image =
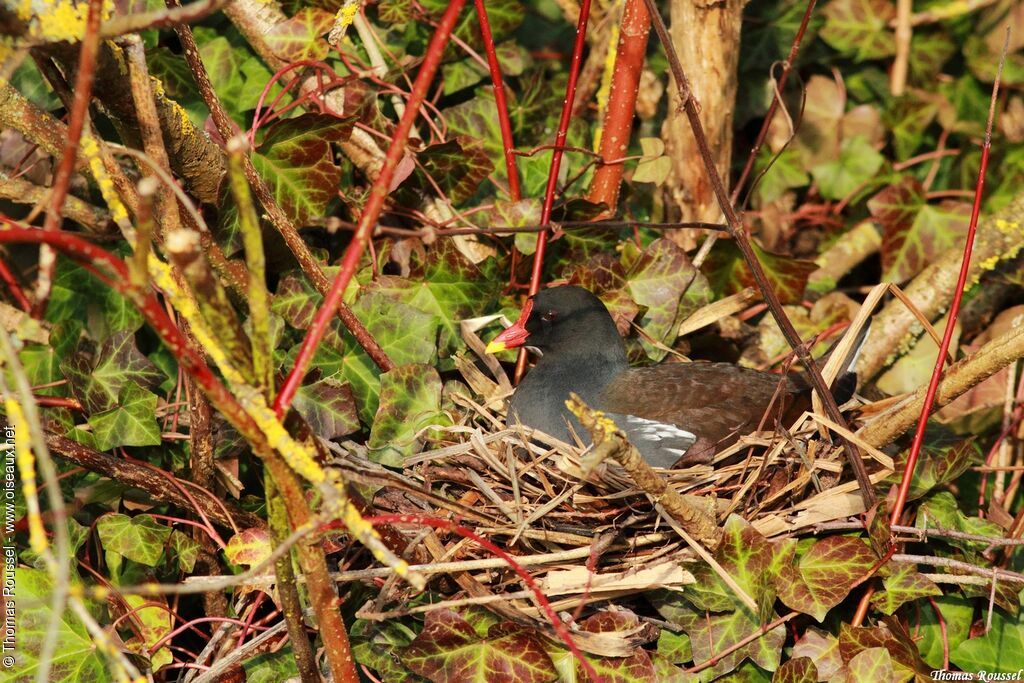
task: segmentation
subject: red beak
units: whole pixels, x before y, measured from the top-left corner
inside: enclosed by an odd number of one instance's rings
[[[527,300],[516,323],[507,328],[490,342],[486,347],[486,351],[493,354],[504,350],[523,346],[530,333],[526,330],[526,324],[532,311],[533,305],[533,298]]]

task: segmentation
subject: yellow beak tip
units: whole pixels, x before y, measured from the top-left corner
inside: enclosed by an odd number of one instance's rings
[[[505,351],[507,348],[504,342],[498,341],[491,341],[486,347],[485,351],[490,354],[496,354],[500,352]]]

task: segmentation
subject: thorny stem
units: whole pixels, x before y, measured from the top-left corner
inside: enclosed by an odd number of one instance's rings
[[[808,378],[823,404],[828,417],[837,424],[846,427],[846,423],[827,384],[785,312],[752,248],[742,223],[727,194],[703,129],[697,105],[690,90],[689,83],[670,36],[653,0],[645,0],[656,32],[663,46],[678,89],[682,107],[687,117],[714,193],[725,217],[730,235],[741,252],[753,276],[784,336],[808,372]],[[874,504],[875,496],[866,468],[856,449],[849,441],[843,439],[844,450],[857,481],[865,507],[869,508]]]
[[[62,156],[54,177],[52,192],[43,229],[47,231],[57,231],[60,226],[61,214],[75,167],[80,141],[84,128],[93,86],[99,43],[99,30],[102,19],[103,0],[89,0],[88,10],[81,47],[74,88],[74,98],[69,116],[67,135]],[[56,255],[47,245],[40,248],[40,270],[37,281],[35,306],[33,312],[35,317],[42,318],[46,310],[56,266]]]
[[[558,177],[568,128],[572,114],[578,80],[582,64],[583,51],[586,45],[586,34],[591,5],[591,0],[581,0],[580,11],[563,107],[555,140],[540,220],[541,226],[549,224],[556,193]],[[528,295],[533,296],[539,291],[542,275],[544,257],[549,231],[545,230],[539,233],[535,250]],[[517,361],[515,372],[515,382],[519,381],[525,371],[526,357],[525,349],[521,349]]]
[[[948,315],[948,319],[918,420],[914,437],[908,454],[907,461],[890,515],[890,524],[898,524],[906,504],[913,476],[923,443],[927,424],[940,382],[966,285],[981,207],[984,186],[991,145],[991,137],[1000,82],[1009,43],[1010,32],[1008,26],[1006,36],[991,95],[985,135],[983,142],[971,216],[965,241],[960,271]],[[870,599],[873,592],[870,588],[863,595],[852,622],[857,627],[866,616]]]
[[[406,110],[398,123],[381,170],[371,189],[356,231],[342,257],[339,272],[316,315],[298,352],[293,368],[285,380],[275,401],[274,408],[279,416],[284,414],[295,395],[346,289],[354,274],[384,206],[395,169],[405,153],[406,142],[440,62],[444,50],[465,0],[452,0],[445,11],[428,46],[424,60],[416,77]]]

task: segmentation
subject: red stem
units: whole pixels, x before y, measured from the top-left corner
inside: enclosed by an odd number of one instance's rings
[[[476,542],[507,563],[510,567],[530,588],[552,626],[588,675],[590,681],[597,683],[604,680],[582,654],[565,625],[555,612],[547,598],[529,573],[509,554],[487,539],[467,528],[447,520],[418,515],[389,514],[364,518],[370,524],[417,524],[451,531]]]
[[[586,39],[587,28],[591,4],[591,0],[581,0],[580,10],[565,97],[555,141],[540,220],[542,227],[549,224],[557,187],[557,182],[568,128],[571,118]],[[544,230],[538,234],[532,269],[528,295],[533,296],[538,292],[541,284],[543,264],[549,230]],[[518,382],[525,370],[526,356],[523,348],[518,355],[514,381]]]
[[[50,201],[43,229],[47,231],[59,231],[62,210],[66,199],[71,177],[75,169],[80,139],[85,125],[95,74],[95,69],[99,43],[99,31],[102,20],[103,0],[90,0],[86,20],[73,92],[74,96],[68,122],[67,137],[60,162],[55,173]],[[56,264],[54,260],[44,264],[46,271],[39,274],[39,283],[48,283],[39,288],[37,300],[33,311],[35,317],[42,318],[46,310]]]
[[[640,79],[643,67],[651,22],[644,0],[626,0],[620,24],[620,29],[608,103],[603,122],[599,152],[601,160],[595,171],[589,188],[588,199],[595,203],[605,203],[608,215],[614,215],[624,169],[624,158],[628,149]]]
[[[931,378],[926,393],[905,468],[890,516],[890,525],[898,524],[906,503],[916,466],[924,440],[928,419],[932,409],[956,323],[967,279],[975,239],[991,145],[991,135],[1002,70],[1006,52],[1005,46],[992,92],[985,136],[983,144],[970,221],[964,247],[961,266],[946,325]],[[866,615],[869,602],[873,591],[869,588],[863,595],[852,623],[858,627]],[[1007,29],[1007,42],[1009,37]]]
[[[494,41],[484,0],[474,0],[479,22],[479,27],[484,45],[491,77],[504,149],[505,161],[509,186],[509,194],[512,201],[519,201],[521,197],[520,179],[518,174],[515,156],[515,149],[511,124],[509,116],[506,96],[500,64],[496,52]]]
[[[371,189],[357,229],[342,257],[339,271],[298,352],[294,366],[285,380],[275,401],[274,408],[279,418],[286,412],[306,373],[318,346],[327,330],[345,291],[355,272],[385,203],[394,172],[404,153],[409,134],[439,65],[444,50],[465,0],[451,0],[441,19],[429,44],[421,67],[416,77],[406,109],[397,126],[381,170]]]
[[[4,260],[0,258],[0,280],[2,280],[21,309],[26,312],[30,312],[32,307],[31,304],[20,285],[15,278]]]

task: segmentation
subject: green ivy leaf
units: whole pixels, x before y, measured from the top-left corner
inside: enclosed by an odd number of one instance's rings
[[[180,531],[176,530],[172,534],[170,540],[170,546],[173,550],[176,557],[179,569],[183,572],[193,572],[201,547],[197,541]]]
[[[727,519],[723,527],[723,537],[716,554],[719,562],[743,590],[758,604],[759,610],[757,618],[763,622],[769,621],[776,596],[775,586],[783,563],[791,562],[793,544],[772,544],[738,515],[733,514]]]
[[[245,48],[233,46],[227,38],[214,29],[203,27],[198,27],[193,31],[199,48],[200,56],[207,71],[214,89],[226,112],[239,124],[244,124],[245,112],[240,108],[239,103],[244,84],[240,65],[252,56]]]
[[[61,363],[60,367],[75,397],[80,400],[88,413],[105,411],[117,406],[119,397],[126,386],[152,387],[160,383],[165,377],[157,367],[136,348],[134,335],[127,331],[117,333],[105,340],[93,354],[88,353],[88,343],[82,342],[74,354]]]
[[[47,637],[53,637],[54,648],[48,680],[54,683],[76,683],[80,681],[93,681],[109,680],[109,675],[99,651],[85,627],[71,610],[64,609],[55,622],[55,630],[51,631],[53,584],[52,579],[46,571],[20,566],[17,571],[17,590],[21,605],[18,609],[18,647],[16,667],[19,681],[32,681],[39,668],[38,656]]]
[[[341,178],[341,168],[334,161],[330,143],[346,140],[351,133],[353,119],[342,119],[320,114],[304,114],[298,117],[279,121],[269,129],[257,152],[252,154],[252,162],[260,176],[268,183],[275,198],[282,208],[297,225],[305,225],[311,218],[322,216],[329,202],[335,197]]]
[[[119,555],[129,560],[151,567],[157,566],[163,559],[167,542],[173,532],[171,528],[161,524],[149,515],[141,514],[134,517],[118,513],[103,515],[97,522],[96,526],[100,541],[105,551]]]
[[[823,197],[838,200],[846,197],[875,177],[885,163],[885,159],[863,135],[842,140],[838,159],[830,160],[812,167],[811,172]]]
[[[173,661],[173,655],[165,642],[156,652],[150,653],[151,648],[170,634],[174,626],[174,616],[163,599],[130,594],[123,596],[128,607],[132,612],[132,622],[137,632],[125,642],[126,650],[143,658],[156,671]]]
[[[889,57],[895,53],[895,41],[893,32],[888,27],[889,21],[895,17],[895,8],[893,3],[886,0],[832,0],[821,13],[825,16],[825,24],[820,33],[821,38],[832,47],[859,62],[874,59]]]
[[[105,411],[94,413],[87,417],[93,433],[97,450],[105,451],[118,446],[153,446],[161,444],[161,431],[155,416],[157,396],[133,383],[124,386],[118,398],[118,405]]]
[[[831,536],[815,542],[794,564],[783,567],[778,584],[779,598],[790,608],[811,615],[821,623],[829,610],[839,604],[848,594],[853,583],[864,577],[877,561],[877,557],[862,539],[842,536]]]
[[[934,121],[939,111],[939,104],[932,98],[922,98],[912,93],[894,100],[884,117],[892,135],[897,160],[905,160],[911,157],[925,140],[925,132]]]
[[[766,204],[776,200],[789,190],[805,186],[810,182],[810,177],[805,168],[799,151],[790,149],[785,150],[777,155],[773,154],[765,147],[758,156],[755,168],[755,177],[766,169],[768,170],[758,179],[755,193],[760,204]]]
[[[937,668],[942,666],[944,659],[944,640],[951,652],[955,651],[960,644],[966,641],[969,634],[974,612],[973,601],[960,595],[952,594],[934,598],[944,622],[941,626],[933,609],[921,609],[919,627],[917,631],[921,636],[917,643],[920,654],[928,665]]]
[[[657,643],[657,652],[668,659],[671,663],[683,663],[692,661],[693,657],[692,648],[689,638],[685,633],[675,633],[664,628],[660,634]]]
[[[761,628],[758,622],[746,609],[718,614],[693,611],[680,624],[689,636],[693,653],[693,664],[700,665],[714,659],[718,660],[715,665],[700,672],[701,681],[711,681],[734,670],[747,658],[763,669],[774,672],[779,666],[782,648],[786,635],[784,625],[776,626],[755,641],[729,653],[723,657],[722,653]]]
[[[556,672],[540,638],[529,629],[509,621],[502,622],[491,627],[486,636],[481,637],[465,619],[451,609],[437,609],[427,613],[423,630],[410,645],[401,650],[402,664],[431,681],[470,681],[505,680],[526,683],[547,683],[555,678]]]
[[[936,584],[919,573],[913,564],[898,564],[890,562],[891,573],[883,579],[885,590],[874,594],[870,603],[885,614],[891,615],[904,603],[930,596],[935,596],[943,594]]]
[[[853,656],[847,664],[848,680],[863,681],[889,681],[900,680],[895,677],[892,659],[887,649],[883,647],[865,649]]]
[[[993,522],[971,515],[966,515],[960,510],[955,497],[949,491],[940,491],[929,497],[919,506],[915,523],[916,528],[938,528],[994,538],[1001,538],[1004,534],[1003,528]],[[979,552],[985,549],[989,543],[953,538],[943,539],[948,544],[965,550]]]
[[[441,393],[441,381],[436,369],[420,364],[406,364],[381,375],[380,402],[367,443],[371,460],[389,466],[401,466],[407,456],[417,452],[421,448],[420,433],[427,426],[448,424],[448,420],[440,411]]]
[[[381,622],[357,619],[352,626],[350,633],[353,655],[357,662],[374,670],[382,681],[394,681],[398,683],[422,683],[428,680],[410,671],[403,664],[402,651],[416,638],[416,633],[400,620],[394,619]]]
[[[245,671],[245,683],[276,683],[295,679],[300,677],[293,651],[289,646],[279,651],[261,654],[243,659],[242,664]]]

